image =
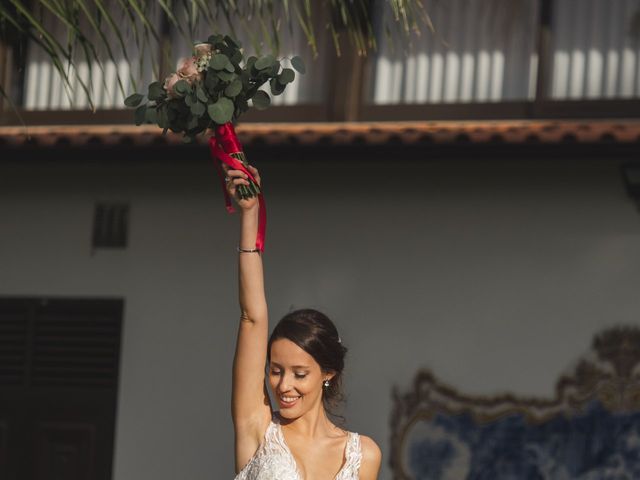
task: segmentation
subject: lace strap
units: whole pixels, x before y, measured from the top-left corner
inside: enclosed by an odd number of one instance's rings
[[[301,478],[295,459],[287,444],[286,444],[279,420],[276,416],[271,422],[265,436],[265,451],[272,455],[277,455],[280,459],[280,461],[285,463],[291,471],[296,472],[298,478]]]
[[[336,480],[357,479],[359,470],[361,464],[362,456],[360,437],[356,432],[349,432],[346,446],[345,457],[345,465],[336,479]]]
[[[281,430],[280,425],[277,421],[272,420],[265,434],[265,445],[267,449],[273,453],[277,451],[277,452],[282,453],[288,453],[288,448],[284,440]]]

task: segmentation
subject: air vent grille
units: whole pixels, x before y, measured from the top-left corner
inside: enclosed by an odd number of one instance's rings
[[[129,207],[127,204],[115,203],[96,203],[94,212],[93,235],[93,248],[126,248],[127,244],[129,216]]]

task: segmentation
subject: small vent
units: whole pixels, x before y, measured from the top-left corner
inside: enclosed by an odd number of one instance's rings
[[[83,315],[79,312],[59,311],[61,312],[48,312],[38,318],[35,327],[33,342],[32,375],[31,381],[34,386],[52,386],[115,387],[117,382],[120,332],[120,322],[115,318],[106,314]]]
[[[0,386],[15,386],[24,384],[26,377],[26,368],[27,362],[26,351],[28,332],[28,319],[26,315],[15,312],[3,312],[0,317]]]
[[[126,248],[127,244],[129,216],[129,204],[96,203],[94,214],[93,235],[93,248]]]

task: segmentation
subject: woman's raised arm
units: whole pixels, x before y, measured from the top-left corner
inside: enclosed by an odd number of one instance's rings
[[[245,175],[242,171],[225,169],[228,177],[227,188],[230,195],[235,198],[240,210],[241,223],[239,247],[239,297],[241,312],[233,369],[232,414],[236,437],[236,469],[240,470],[255,453],[264,435],[271,416],[271,411],[268,396],[265,387],[265,365],[267,350],[268,324],[268,314],[264,288],[263,266],[261,254],[255,251],[258,228],[258,202],[256,197],[238,200],[236,193],[236,186],[247,183]],[[252,174],[260,185],[260,179],[257,169],[249,167]]]

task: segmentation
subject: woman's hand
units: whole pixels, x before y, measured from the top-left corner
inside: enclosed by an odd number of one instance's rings
[[[227,190],[230,196],[234,198],[239,207],[243,210],[250,210],[256,207],[258,203],[258,198],[256,196],[245,199],[240,199],[237,192],[237,187],[240,185],[249,185],[248,175],[240,170],[234,170],[224,163],[222,166],[226,176],[225,181]],[[258,170],[249,164],[247,167],[253,176],[258,186],[261,186],[261,181]]]

